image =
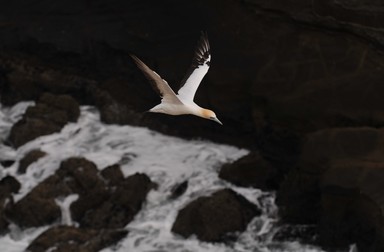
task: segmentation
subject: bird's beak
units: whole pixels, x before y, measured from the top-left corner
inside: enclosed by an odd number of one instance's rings
[[[219,120],[220,119],[215,118],[212,120],[214,121],[222,125],[224,124]]]

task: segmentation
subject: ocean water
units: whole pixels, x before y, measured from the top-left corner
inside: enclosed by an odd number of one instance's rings
[[[57,170],[61,161],[73,156],[82,156],[92,161],[101,169],[113,164],[119,163],[126,177],[137,172],[146,174],[159,185],[158,189],[150,192],[141,210],[126,228],[129,232],[128,236],[112,247],[106,248],[102,252],[124,251],[163,252],[169,251],[182,252],[212,251],[217,252],[245,251],[262,252],[318,252],[323,250],[315,247],[294,242],[275,242],[273,236],[277,230],[278,210],[274,203],[274,193],[253,189],[237,187],[218,178],[218,170],[222,164],[233,161],[247,154],[248,150],[203,140],[186,140],[161,134],[143,127],[107,125],[100,122],[99,113],[94,107],[82,106],[79,122],[68,124],[58,133],[38,138],[15,150],[0,143],[0,159],[10,159],[16,161],[10,168],[0,168],[0,178],[9,175],[15,176],[22,184],[20,192],[14,196],[16,201],[21,199],[34,187]],[[193,200],[201,196],[206,196],[222,188],[230,188],[242,195],[262,209],[262,215],[253,219],[246,231],[240,234],[238,240],[229,244],[201,242],[194,237],[186,239],[174,234],[170,230],[179,210]],[[11,225],[11,232],[0,238],[1,252],[23,252],[30,242],[49,227],[44,227],[21,230],[16,225]],[[30,102],[23,102],[9,108],[0,108],[0,140],[6,139],[12,125],[19,120],[27,107],[34,104]],[[20,175],[16,173],[20,159],[31,150],[39,148],[49,154],[30,165],[26,174]],[[61,224],[76,225],[72,220],[68,208],[72,202],[77,201],[77,195],[71,195],[66,198],[55,200],[62,210]],[[173,186],[186,180],[190,182],[187,191],[178,199],[169,199]]]

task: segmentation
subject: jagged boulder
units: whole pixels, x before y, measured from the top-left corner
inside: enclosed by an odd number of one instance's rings
[[[71,194],[71,188],[56,175],[52,175],[38,185],[24,197],[9,208],[6,213],[7,218],[16,224],[21,227],[36,227],[51,224],[59,220],[61,216],[61,212],[60,207],[55,203],[55,198],[65,196]]]
[[[262,189],[267,190],[275,189],[278,187],[279,177],[278,170],[267,161],[262,158],[259,153],[250,153],[250,154],[239,159],[232,163],[227,164],[223,165],[220,171],[219,176],[220,178],[228,181],[236,185],[246,187],[253,187]]]
[[[9,135],[9,140],[16,148],[40,136],[47,135],[60,131],[65,124],[76,121],[80,114],[79,103],[71,97],[67,95],[60,95],[56,96],[45,92],[39,99],[35,106],[29,107],[21,120],[14,124]]]
[[[172,228],[172,232],[182,235],[184,237],[188,237],[194,234],[201,240],[206,241],[223,242],[232,238],[231,235],[235,232],[244,231],[251,220],[254,217],[261,214],[260,210],[242,196],[229,189],[222,189],[207,197],[201,197],[193,201],[180,210]]]
[[[141,208],[142,203],[145,201],[147,193],[152,189],[154,185],[146,175],[142,174],[135,174],[128,177],[117,184],[112,184],[109,190],[102,195],[93,192],[82,195],[79,199],[71,205],[71,210],[72,216],[75,221],[79,222],[81,227],[96,228],[123,228],[130,222]]]

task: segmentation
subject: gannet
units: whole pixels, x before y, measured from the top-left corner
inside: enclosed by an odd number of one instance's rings
[[[199,106],[193,101],[196,92],[203,78],[206,74],[210,66],[210,61],[211,59],[209,42],[206,33],[203,32],[196,48],[190,69],[182,82],[181,86],[177,93],[174,92],[165,80],[134,55],[131,56],[138,67],[144,74],[161,97],[161,103],[152,108],[147,112],[162,113],[172,115],[178,115],[189,114],[193,115],[214,121],[222,125],[222,124],[212,110],[206,109]]]

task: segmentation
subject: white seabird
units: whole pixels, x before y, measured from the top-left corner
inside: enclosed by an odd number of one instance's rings
[[[181,86],[176,95],[166,81],[159,76],[156,72],[151,69],[138,58],[132,54],[131,56],[138,67],[152,84],[154,88],[159,94],[162,99],[160,103],[147,112],[162,113],[172,115],[177,115],[190,114],[217,122],[217,123],[222,124],[212,110],[206,109],[199,106],[193,101],[196,92],[203,78],[208,71],[211,59],[209,42],[206,33],[202,33],[201,37],[195,51],[194,57],[190,68],[186,76],[182,82]]]

